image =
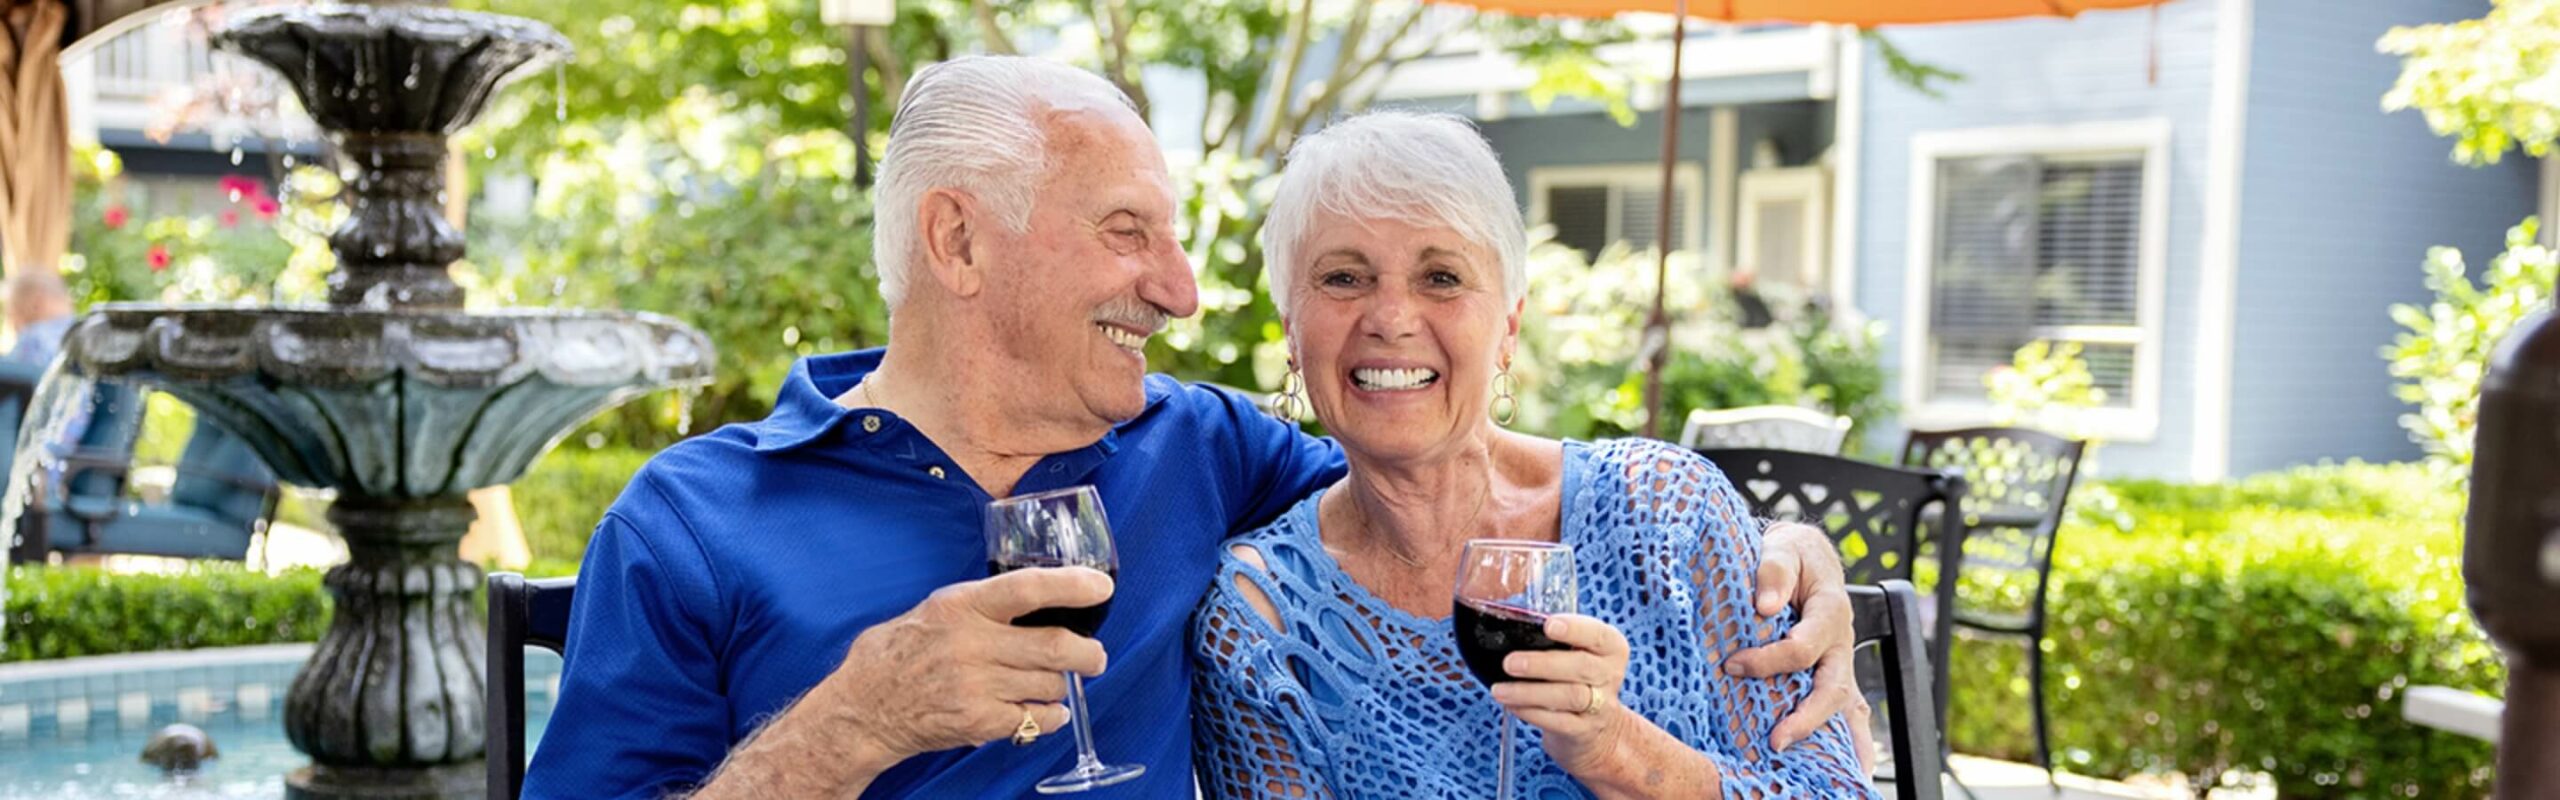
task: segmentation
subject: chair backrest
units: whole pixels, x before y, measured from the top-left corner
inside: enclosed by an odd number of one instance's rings
[[[528,580],[519,574],[502,572],[487,576],[488,635],[486,688],[488,797],[494,800],[511,800],[521,794],[527,757],[525,721],[524,650],[528,644],[559,652],[565,648],[575,576]]]
[[[1927,699],[1939,696],[1934,686],[1935,675],[1924,652],[1918,595],[1910,583],[1892,579],[1878,585],[1849,585],[1856,643],[1862,647],[1873,644],[1883,659],[1887,719],[1891,727],[1891,747],[1896,778],[1896,796],[1901,800],[1940,800],[1942,718]]]
[[[77,439],[77,452],[105,458],[121,457],[129,462],[140,429],[145,403],[142,391],[122,384],[102,381],[92,385],[87,420]],[[67,476],[65,496],[110,498],[122,496],[127,476],[125,470],[74,470]]]
[[[2086,443],[2027,428],[1972,428],[1946,431],[1914,431],[1909,434],[1900,460],[1904,467],[1950,472],[1964,476],[1967,488],[1962,503],[1967,525],[1966,562],[1976,568],[2037,571],[2039,583],[2051,566],[2053,537],[2060,526]]]
[[[1891,580],[1916,582],[1916,563],[1925,545],[1939,561],[1939,575],[1933,593],[1939,612],[1930,625],[1931,658],[1941,679],[1945,675],[1956,606],[1956,581],[1947,579],[1961,569],[1964,531],[1960,510],[1965,483],[1959,476],[1873,464],[1835,456],[1770,449],[1698,450],[1721,469],[1758,518],[1804,522],[1823,530],[1838,547],[1848,582],[1870,584]],[[1935,531],[1946,531],[1934,541],[1922,540],[1923,524],[1932,508],[1937,509]],[[1943,679],[1939,686],[1939,708],[1942,718],[1946,699]]]
[[[199,508],[246,528],[253,528],[269,515],[277,489],[277,479],[247,442],[200,415],[178,462],[168,497],[170,504]]]
[[[1681,439],[1681,445],[1693,449],[1764,448],[1835,455],[1840,452],[1852,423],[1850,418],[1793,406],[1766,405],[1722,410],[1694,410],[1689,415]]]

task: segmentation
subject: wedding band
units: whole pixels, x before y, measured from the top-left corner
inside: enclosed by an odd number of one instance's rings
[[[1595,685],[1585,684],[1588,692],[1586,705],[1578,713],[1585,715],[1589,715],[1597,713],[1603,705],[1603,695],[1600,689]]]
[[[1033,744],[1043,733],[1033,714],[1032,710],[1026,708],[1021,722],[1013,734],[1011,740],[1015,746],[1027,746]]]

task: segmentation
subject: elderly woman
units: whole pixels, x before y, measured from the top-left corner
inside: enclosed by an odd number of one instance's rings
[[[1519,797],[1871,797],[1846,721],[1836,715],[1799,746],[1780,749],[1767,740],[1776,721],[1811,689],[1806,674],[1751,680],[1726,675],[1724,657],[1782,636],[1793,617],[1759,618],[1749,596],[1760,531],[1727,479],[1695,454],[1653,441],[1561,442],[1502,429],[1489,416],[1512,392],[1508,372],[1523,308],[1525,236],[1511,190],[1488,144],[1456,117],[1381,112],[1339,123],[1294,147],[1264,233],[1270,279],[1304,400],[1347,452],[1349,475],[1264,527],[1231,541],[1219,577],[1194,617],[1195,721],[1200,773],[1212,798],[1494,797],[1499,715],[1513,714],[1530,729],[1511,746]],[[1569,650],[1513,653],[1503,664],[1512,679],[1487,689],[1472,678],[1453,641],[1452,592],[1464,543],[1480,537],[1558,542],[1574,550],[1582,611],[1548,617],[1543,632]]]

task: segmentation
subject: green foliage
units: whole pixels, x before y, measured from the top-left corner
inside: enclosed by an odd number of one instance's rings
[[[273,576],[225,565],[203,565],[178,575],[116,574],[82,566],[16,566],[7,571],[4,640],[0,640],[0,662],[63,658],[117,653],[315,641],[325,627],[330,606],[317,571],[299,570]]]
[[[2560,137],[2560,60],[2560,0],[2495,0],[2493,8],[2483,18],[2447,23],[2392,28],[2378,41],[2379,51],[2404,57],[2401,75],[2381,100],[2385,111],[2417,108],[2437,135],[2455,137],[2454,160],[2467,164],[2496,164],[2509,149],[2518,148],[2537,158],[2549,153],[2554,137]]]
[[[599,417],[569,441],[656,449],[693,431],[764,416],[788,367],[801,355],[874,346],[886,341],[886,317],[869,263],[871,215],[866,195],[854,186],[843,51],[836,33],[818,22],[815,2],[761,2],[717,5],[646,2],[558,3],[491,0],[466,5],[543,20],[567,36],[579,53],[555,81],[528,81],[503,93],[482,124],[458,139],[478,172],[507,171],[541,176],[530,218],[509,221],[481,214],[469,231],[485,296],[501,302],[670,313],[706,332],[719,350],[714,384],[695,397],[670,393],[644,397]]]
[[[1912,59],[1879,31],[1872,29],[1860,30],[1861,38],[1873,44],[1890,78],[1922,94],[1935,99],[1944,99],[1943,84],[1961,83],[1967,78],[1964,73]]]
[[[2059,762],[2071,771],[2112,776],[2175,771],[2206,787],[2231,771],[2266,772],[2284,797],[2477,797],[2488,789],[2489,745],[2404,723],[2398,705],[2411,685],[2439,684],[2494,694],[2503,676],[2494,651],[2461,606],[2459,496],[2418,466],[2352,464],[2299,469],[2214,487],[2127,480],[2108,485],[2139,523],[2135,535],[2075,523],[2058,542],[2046,663]],[[2032,757],[2023,654],[2015,640],[1965,637],[1955,648],[1952,742],[1963,751],[2020,759]],[[2021,606],[2027,582],[1968,571],[1964,602],[1995,608]]]
[[[321,276],[334,262],[324,240],[344,214],[331,199],[337,184],[325,171],[306,167],[285,172],[286,184],[271,190],[266,178],[245,173],[222,177],[228,203],[211,214],[199,216],[157,215],[128,204],[119,183],[122,161],[112,152],[85,146],[74,153],[72,247],[63,269],[65,281],[78,306],[115,301],[213,302],[316,298],[322,290]]]
[[[2038,340],[2016,350],[2011,364],[1987,373],[1982,380],[2004,426],[2060,416],[2066,428],[2080,428],[2075,414],[2104,405],[2107,393],[2097,386],[2082,354],[2082,344],[2075,342],[2054,343]],[[2086,438],[2074,430],[2073,438]]]
[[[1688,410],[1766,404],[1811,405],[1847,415],[1863,424],[1874,421],[1891,410],[1877,358],[1880,327],[1842,324],[1811,304],[1773,294],[1768,299],[1778,321],[1762,329],[1744,328],[1729,293],[1706,286],[1687,255],[1674,255],[1664,305],[1672,314],[1671,355],[1663,374],[1665,436],[1675,435]],[[1569,439],[1616,436],[1640,429],[1643,421],[1641,341],[1654,290],[1655,259],[1649,254],[1614,246],[1587,264],[1576,250],[1552,243],[1538,233],[1530,251],[1528,303],[1521,323],[1520,348],[1512,369],[1523,395],[1516,428]]]
[[[2458,481],[2466,477],[2472,460],[2480,387],[2491,352],[2502,339],[2529,315],[2550,310],[2550,290],[2560,273],[2560,256],[2537,242],[2538,221],[2530,217],[2507,232],[2506,251],[2493,258],[2477,283],[2468,275],[2463,254],[2451,247],[2431,247],[2424,267],[2426,287],[2437,296],[2428,306],[2397,304],[2389,312],[2404,330],[2381,353],[2397,383],[2394,393],[2417,410],[2401,416],[2400,423],[2427,451],[2429,462]]]
[[[566,564],[567,568],[527,569],[528,575],[543,572],[571,573],[582,558],[586,543],[602,516],[651,453],[627,448],[590,449],[567,444],[544,456],[523,478],[512,485],[513,498],[530,551],[538,563]]]

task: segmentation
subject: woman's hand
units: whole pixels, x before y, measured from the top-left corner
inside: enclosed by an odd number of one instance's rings
[[[1557,614],[1545,621],[1544,633],[1568,650],[1512,652],[1503,665],[1513,679],[1493,686],[1493,697],[1521,720],[1542,730],[1545,751],[1561,766],[1578,777],[1604,765],[1606,759],[1637,729],[1650,724],[1617,702],[1629,657],[1629,644],[1622,632],[1600,619],[1576,614]]]

